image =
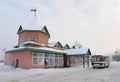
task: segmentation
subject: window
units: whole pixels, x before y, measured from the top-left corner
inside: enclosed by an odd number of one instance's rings
[[[44,38],[41,39],[41,43],[44,47],[46,43],[46,39]]]
[[[70,59],[70,64],[76,64],[76,60],[75,56],[71,56]]]
[[[33,58],[33,64],[38,64],[38,58]]]
[[[55,58],[55,65],[58,66],[63,66],[63,55],[56,55]]]
[[[35,41],[35,37],[31,36],[29,37],[29,41]]]
[[[22,44],[24,42],[24,38],[22,36],[20,39],[20,44]]]
[[[45,59],[49,60],[48,61],[48,66],[55,66],[55,55],[53,54],[45,54]]]
[[[44,65],[44,54],[42,53],[33,53],[33,64],[36,65]]]
[[[79,64],[83,64],[83,57],[82,56],[78,56],[78,62]]]
[[[64,60],[63,59],[63,55],[61,55],[50,54],[38,53],[34,52],[32,56],[33,61],[33,65],[45,65],[45,60],[47,60],[47,65],[50,66],[63,66]]]

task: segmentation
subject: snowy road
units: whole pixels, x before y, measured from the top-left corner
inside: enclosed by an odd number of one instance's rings
[[[110,67],[105,69],[92,69],[91,67],[89,68],[76,67],[70,68],[54,69],[33,69],[29,70],[21,69],[15,69],[1,65],[0,66],[0,82],[120,82],[120,62],[118,63],[119,62],[114,63],[116,62],[112,63],[111,63]]]

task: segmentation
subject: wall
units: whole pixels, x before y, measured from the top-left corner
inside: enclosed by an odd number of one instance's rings
[[[23,37],[24,38],[24,42],[28,41],[28,40],[30,36],[34,36],[35,38],[35,42],[42,44],[41,43],[41,39],[44,38],[46,39],[46,46],[48,46],[48,35],[41,32],[21,32],[23,33],[19,34],[19,35],[18,39],[19,37],[18,41],[18,45],[20,45],[20,38]]]
[[[31,66],[31,64],[32,60],[31,62],[32,58],[32,54],[31,56],[32,52],[33,51],[25,51],[21,52],[9,53],[7,53],[5,55],[5,59],[4,63],[5,65],[9,65],[12,66],[13,64],[13,60],[14,62],[14,67],[17,59],[19,60],[19,67],[22,68],[30,68]]]
[[[84,64],[87,65],[88,65],[89,58],[88,60],[87,55],[84,55],[84,61],[83,58],[83,56],[82,55],[78,55],[76,56],[67,56],[67,62],[68,66],[82,66],[83,65],[83,61],[86,63]],[[73,62],[74,62],[74,63],[73,64]]]
[[[42,65],[33,65],[32,62],[32,51],[24,51],[22,52],[8,53],[5,54],[5,59],[4,64],[6,65],[13,66],[14,68],[17,58],[19,61],[19,66],[17,67],[26,69],[37,68],[46,68],[46,66]],[[47,67],[49,68],[53,67],[51,66]],[[14,62],[14,67],[13,64],[13,60]]]

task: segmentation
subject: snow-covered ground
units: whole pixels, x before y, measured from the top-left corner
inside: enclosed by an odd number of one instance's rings
[[[120,82],[120,62],[111,62],[111,64],[109,68],[101,69],[94,69],[91,67],[89,68],[85,67],[87,68],[78,67],[62,68],[57,69],[59,68],[53,69],[55,68],[49,69],[21,69],[19,68],[15,69],[11,67],[3,65],[4,64],[0,64],[0,82]]]

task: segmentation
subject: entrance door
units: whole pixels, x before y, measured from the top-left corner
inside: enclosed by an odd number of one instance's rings
[[[19,61],[20,60],[16,59],[15,66],[15,68],[18,68],[19,66]]]

